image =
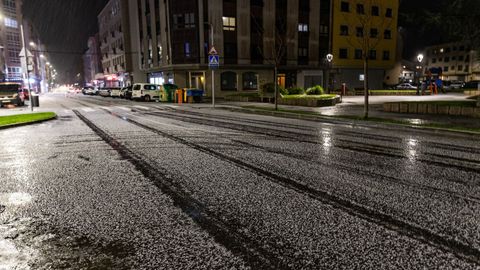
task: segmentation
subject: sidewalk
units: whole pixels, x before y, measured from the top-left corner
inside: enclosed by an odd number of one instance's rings
[[[434,96],[370,96],[369,117],[374,118],[381,118],[407,122],[413,125],[434,125],[457,126],[472,129],[480,129],[480,119],[466,117],[442,115],[418,114],[411,114],[383,112],[383,103],[388,102],[415,101],[465,100],[467,97],[461,94],[445,94]],[[353,97],[344,97],[342,103],[331,107],[307,107],[280,105],[278,107],[281,112],[299,113],[306,112],[323,116],[336,117],[347,116],[358,117],[362,117],[364,113],[364,97],[355,96]],[[222,102],[217,105],[217,107],[229,109],[240,110],[255,112],[256,110],[267,111],[274,113],[274,105],[266,103],[244,102]],[[203,108],[211,107],[211,104],[191,104],[192,107]]]
[[[30,102],[28,101],[25,102],[25,106],[19,107],[10,108],[6,108],[4,107],[0,108],[0,116],[5,116],[21,114],[37,113],[38,112],[54,112],[59,109],[58,105],[56,105],[50,96],[54,94],[44,94],[39,96],[39,99],[40,107],[33,107],[33,112],[31,110],[30,106]]]

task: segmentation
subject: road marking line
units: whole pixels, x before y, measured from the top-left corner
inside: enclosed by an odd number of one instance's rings
[[[87,107],[82,107],[84,108],[80,108],[85,112],[95,112],[95,110]]]
[[[116,106],[116,108],[126,111],[131,111],[131,109],[124,107],[120,106]]]
[[[134,105],[133,107],[146,110],[150,110],[150,108],[148,107],[138,105]]]

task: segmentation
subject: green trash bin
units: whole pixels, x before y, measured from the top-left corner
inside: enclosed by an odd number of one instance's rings
[[[163,98],[162,101],[169,102],[174,102],[175,98],[174,97],[175,93],[178,88],[178,86],[173,84],[165,84],[163,85],[164,91],[164,95],[165,101]]]

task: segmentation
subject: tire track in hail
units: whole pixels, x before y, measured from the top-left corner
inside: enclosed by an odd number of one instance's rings
[[[209,155],[223,161],[228,162],[238,167],[252,172],[286,188],[297,192],[324,204],[329,205],[350,215],[378,225],[401,234],[436,247],[449,252],[462,259],[472,262],[476,264],[480,264],[480,250],[474,248],[453,238],[445,238],[429,230],[408,222],[401,220],[382,212],[378,211],[366,206],[353,202],[347,199],[329,192],[313,188],[296,180],[273,173],[230,156],[170,134],[153,127],[148,126],[132,119],[127,118],[107,110],[105,112],[134,125],[191,148]]]
[[[166,173],[158,169],[154,166],[150,166],[138,155],[111,136],[88,119],[77,110],[73,110],[79,119],[86,124],[89,128],[109,145],[123,158],[128,161],[140,172],[173,200],[175,206],[179,208],[204,230],[210,234],[217,242],[221,244],[230,251],[241,258],[254,269],[288,269],[287,265],[279,259],[279,254],[274,253],[256,244],[255,240],[239,232],[237,228],[233,228],[203,206],[201,202],[192,197]]]

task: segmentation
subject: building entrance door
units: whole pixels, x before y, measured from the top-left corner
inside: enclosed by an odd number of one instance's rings
[[[190,75],[190,87],[193,88],[205,90],[205,72],[191,72]]]
[[[286,82],[286,74],[278,74],[277,80],[277,84],[283,88],[285,88]]]

